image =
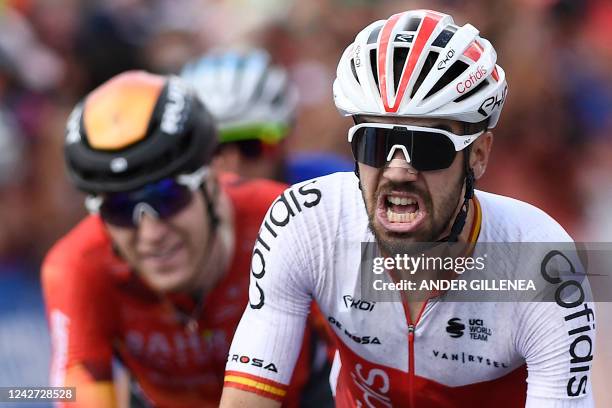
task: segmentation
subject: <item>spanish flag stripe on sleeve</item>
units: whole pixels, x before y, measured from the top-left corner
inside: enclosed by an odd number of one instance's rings
[[[474,211],[474,219],[470,233],[468,237],[468,243],[475,243],[478,239],[480,232],[482,224],[482,212],[480,204],[477,198],[475,196],[473,199],[475,213]]]
[[[287,386],[276,382],[252,375],[234,371],[227,371],[224,380],[225,386],[231,387],[251,392],[272,399],[279,401],[282,401],[287,391]]]

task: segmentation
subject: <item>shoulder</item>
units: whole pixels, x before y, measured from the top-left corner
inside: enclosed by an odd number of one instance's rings
[[[337,173],[305,181],[293,185],[285,190],[272,204],[265,217],[258,239],[258,245],[272,252],[274,248],[280,248],[283,255],[297,249],[310,253],[308,257],[314,256],[320,258],[331,251],[340,235],[348,234],[347,230],[356,226],[367,225],[367,219],[358,185],[357,179],[353,173]]]
[[[102,221],[96,216],[89,216],[78,224],[55,244],[48,252],[42,264],[42,281],[44,286],[55,282],[66,286],[74,282],[95,279],[100,274],[96,273],[100,268],[104,268],[108,261],[114,258],[110,241],[104,229]]]
[[[347,173],[337,173],[308,180],[295,184],[286,189],[273,203],[267,216],[273,225],[283,227],[295,218],[300,218],[299,224],[306,224],[313,228],[323,228],[332,229],[344,219],[348,217],[354,220],[354,214],[363,211],[363,204],[358,185],[358,181],[354,174],[346,172]]]
[[[477,190],[476,196],[480,203],[482,210],[482,231],[484,240],[508,242],[565,242],[572,241],[571,237],[559,223],[544,211],[528,203],[512,198]]]
[[[234,174],[226,173],[222,173],[219,177],[220,185],[223,190],[229,197],[237,213],[252,212],[261,213],[262,218],[273,201],[287,188],[287,184],[265,179],[251,179],[243,178]]]
[[[340,172],[308,180],[292,185],[284,194],[290,194],[298,197],[311,198],[303,200],[306,208],[312,208],[317,207],[320,212],[332,213],[338,215],[348,212],[358,211],[362,204],[362,200],[359,188],[358,180],[352,172]]]

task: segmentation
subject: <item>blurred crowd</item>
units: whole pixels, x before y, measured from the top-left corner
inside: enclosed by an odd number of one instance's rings
[[[83,215],[82,198],[67,184],[62,161],[63,128],[70,109],[90,90],[118,72],[137,67],[160,73],[177,73],[185,62],[212,48],[240,45],[264,46],[277,62],[287,66],[300,90],[301,102],[297,127],[288,147],[293,151],[326,150],[350,156],[345,137],[348,120],[340,117],[332,104],[331,87],[338,58],[360,28],[370,22],[411,7],[436,8],[453,14],[458,23],[472,22],[494,44],[509,81],[509,97],[498,128],[490,167],[480,188],[526,200],[548,211],[578,239],[606,239],[603,223],[612,224],[604,207],[612,191],[608,170],[612,170],[612,44],[612,3],[604,0],[588,0],[412,1],[323,0],[301,1],[269,0],[254,1],[238,0],[6,0],[0,3],[0,260],[4,266],[22,262],[22,267],[33,270],[48,247]]]
[[[278,63],[287,66],[300,92],[300,108],[296,129],[288,144],[293,152],[324,150],[351,157],[345,134],[350,120],[339,116],[333,104],[331,88],[340,54],[359,30],[370,22],[410,8],[432,8],[452,14],[459,25],[470,21],[498,50],[498,63],[506,70],[510,91],[500,122],[495,130],[495,143],[488,171],[478,188],[522,199],[542,208],[559,221],[576,239],[612,241],[612,213],[607,208],[612,199],[612,97],[612,4],[609,0],[401,0],[256,0],[0,0],[0,274],[16,272],[37,278],[39,262],[47,249],[84,215],[83,198],[69,186],[64,171],[62,153],[65,121],[71,109],[88,91],[123,70],[138,68],[160,73],[177,73],[185,62],[213,48],[240,45],[264,46]]]

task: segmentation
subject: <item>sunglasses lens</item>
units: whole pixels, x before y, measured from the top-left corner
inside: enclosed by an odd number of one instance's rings
[[[388,143],[390,140],[390,129],[377,128],[371,127],[362,127],[357,130],[353,137],[351,144],[354,157],[359,162],[369,166],[379,168],[385,166],[388,147]]]
[[[104,221],[110,224],[123,227],[132,226],[132,219],[134,207],[134,204],[116,194],[109,194],[100,208],[100,215]]]
[[[109,194],[105,199],[100,209],[100,214],[104,220],[111,224],[119,226],[133,226],[133,215],[135,207],[140,203],[146,203],[156,210],[161,218],[171,217],[186,207],[191,201],[193,194],[187,187],[177,183],[175,179],[164,179],[158,182],[149,184],[139,190],[130,192]]]
[[[456,153],[453,142],[448,137],[442,134],[433,132],[414,132],[414,136],[413,148],[411,156],[412,162],[412,166],[419,171],[429,171],[445,169],[449,167],[453,163]]]
[[[430,131],[410,131],[399,127],[391,129],[372,127],[363,127],[356,130],[351,143],[353,155],[358,162],[377,168],[385,166],[390,149],[397,145],[404,146],[410,157],[411,164],[416,170],[423,171],[438,170],[448,168],[452,163],[456,155],[454,144],[447,136],[434,130]]]

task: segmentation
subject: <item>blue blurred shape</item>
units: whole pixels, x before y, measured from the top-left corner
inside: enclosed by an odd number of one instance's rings
[[[286,183],[293,184],[306,180],[338,172],[353,171],[354,167],[354,162],[340,155],[326,152],[309,152],[290,155],[287,161],[286,168]]]

